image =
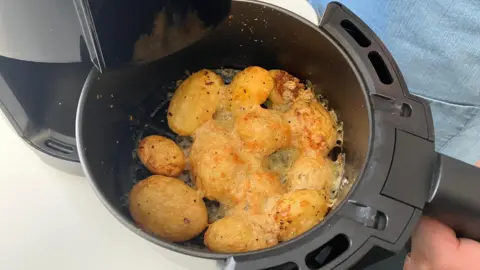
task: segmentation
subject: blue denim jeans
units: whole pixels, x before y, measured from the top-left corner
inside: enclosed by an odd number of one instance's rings
[[[480,0],[338,0],[350,9],[372,28],[387,46],[401,69],[411,93],[422,97],[430,102],[434,120],[437,151],[472,164],[480,159]],[[322,14],[325,7],[329,0],[310,0],[311,4]]]

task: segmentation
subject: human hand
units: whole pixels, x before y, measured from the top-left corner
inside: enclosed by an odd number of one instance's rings
[[[407,257],[404,264],[404,270],[461,270],[480,269],[480,243],[472,240],[463,238],[457,239],[455,232],[450,228],[437,220],[427,217],[422,217],[418,227],[412,237],[412,251]]]
[[[412,236],[412,251],[407,257],[404,264],[404,270],[461,270],[480,269],[480,243],[469,239],[461,238],[457,238],[455,232],[450,228],[444,224],[434,219],[423,216],[415,232]],[[477,161],[476,166],[480,168],[480,161]]]

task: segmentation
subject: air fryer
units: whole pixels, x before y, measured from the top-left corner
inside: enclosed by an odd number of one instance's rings
[[[361,268],[400,250],[405,245],[422,214],[429,214],[452,226],[461,235],[480,240],[478,229],[480,199],[475,193],[479,171],[474,167],[434,152],[434,132],[430,109],[425,101],[410,94],[395,61],[377,36],[357,17],[341,4],[329,3],[319,27],[279,7],[250,0],[232,2],[230,16],[200,40],[187,48],[152,63],[100,73],[96,68],[91,71],[83,88],[77,112],[76,135],[81,163],[96,193],[115,217],[127,227],[142,237],[159,246],[194,257],[222,260],[235,269],[332,269]],[[330,212],[323,222],[301,236],[267,249],[237,254],[223,254],[210,252],[203,244],[201,236],[186,243],[172,243],[150,235],[135,225],[128,212],[128,193],[135,182],[149,175],[135,157],[136,142],[146,134],[158,134],[174,138],[165,121],[165,111],[168,106],[168,93],[175,91],[175,82],[186,77],[186,72],[209,68],[228,68],[241,69],[252,65],[285,70],[316,85],[316,90],[327,98],[344,124],[344,148],[340,150],[346,153],[346,173],[347,183],[339,192],[340,203]]]

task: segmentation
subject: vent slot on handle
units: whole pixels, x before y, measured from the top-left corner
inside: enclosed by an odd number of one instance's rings
[[[313,251],[309,253],[306,257],[305,261],[308,268],[313,270],[318,269],[324,266],[339,256],[347,250],[350,246],[350,241],[348,237],[343,234],[339,234],[333,238],[325,244]]]
[[[392,84],[393,82],[393,78],[385,63],[383,59],[379,53],[375,51],[373,51],[368,54],[368,57],[376,72],[379,79],[383,84],[388,85]]]
[[[47,139],[44,143],[46,147],[47,147],[57,152],[59,152],[65,154],[71,154],[75,151],[74,147],[65,143],[55,140],[51,139]]]
[[[299,270],[299,268],[296,264],[292,262],[288,262],[281,265],[271,267],[262,269],[263,270]]]
[[[349,20],[346,19],[341,21],[340,26],[356,41],[358,45],[365,48],[370,46],[371,45],[371,41],[356,27],[354,23],[353,23]]]

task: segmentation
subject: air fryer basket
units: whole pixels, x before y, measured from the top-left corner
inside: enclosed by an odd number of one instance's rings
[[[397,66],[386,49],[371,30],[343,6],[335,3],[329,5],[319,27],[283,9],[251,0],[233,1],[231,16],[202,40],[181,52],[148,65],[100,74],[97,70],[92,70],[82,92],[77,115],[77,140],[82,165],[95,190],[106,206],[123,224],[141,236],[158,245],[192,256],[216,259],[225,259],[237,269],[263,269],[278,265],[303,269],[347,268],[358,262],[357,266],[361,267],[401,249],[408,239],[421,214],[425,203],[431,194],[430,187],[436,155],[433,142],[433,129],[429,107],[421,100],[409,95]],[[171,243],[145,233],[134,224],[128,212],[126,195],[134,183],[149,175],[136,158],[135,149],[138,139],[148,134],[159,134],[172,138],[174,134],[165,122],[165,110],[168,106],[168,94],[174,91],[177,80],[184,79],[187,73],[206,68],[212,69],[227,68],[241,69],[252,65],[285,70],[316,85],[316,91],[326,97],[344,123],[344,151],[346,155],[346,176],[350,183],[340,192],[341,202],[328,215],[323,222],[301,236],[268,249],[238,254],[220,254],[210,252],[203,246],[201,236],[187,243]]]
[[[332,42],[313,25],[294,15],[288,15],[282,11],[258,4],[243,2],[234,2],[232,17],[205,39],[177,55],[146,66],[112,72],[101,75],[94,70],[90,75],[82,97],[84,118],[89,120],[83,123],[82,134],[83,144],[89,157],[86,163],[94,175],[93,179],[102,179],[97,185],[118,214],[130,219],[126,206],[125,195],[136,181],[142,179],[148,175],[135,156],[136,142],[141,135],[160,134],[171,138],[175,136],[166,123],[167,96],[175,90],[177,80],[186,78],[188,72],[194,72],[203,68],[217,69],[222,68],[242,69],[251,65],[257,65],[269,69],[278,68],[286,70],[303,79],[307,79],[317,86],[315,90],[328,98],[330,106],[335,109],[345,124],[344,146],[347,152],[347,174],[349,179],[356,179],[364,164],[369,144],[369,121],[368,106],[362,85],[343,54]]]

